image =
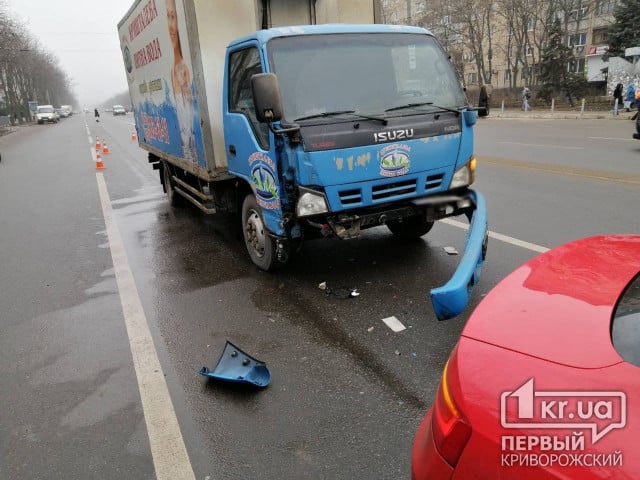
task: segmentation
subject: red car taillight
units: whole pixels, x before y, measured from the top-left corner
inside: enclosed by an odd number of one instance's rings
[[[471,434],[471,427],[462,414],[455,400],[456,396],[461,396],[457,376],[456,350],[454,350],[444,369],[441,383],[439,387],[433,407],[432,430],[435,446],[442,457],[452,466],[456,465]]]

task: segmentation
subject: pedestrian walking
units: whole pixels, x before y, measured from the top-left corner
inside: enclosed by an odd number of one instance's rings
[[[628,112],[634,107],[636,91],[635,93],[635,87],[633,83],[629,83],[628,87],[627,85],[626,95],[624,103],[625,110]]]
[[[614,101],[614,115],[618,115],[618,112],[621,105],[622,107],[623,97],[623,88],[624,88],[622,83],[618,83],[615,88],[613,93]]]
[[[97,108],[94,109],[94,115],[97,123],[98,121],[99,123],[99,119],[100,115],[99,112]]]
[[[531,92],[529,88],[525,86],[522,93],[522,110],[527,111],[531,110],[531,107],[529,103],[529,99],[531,98]]]

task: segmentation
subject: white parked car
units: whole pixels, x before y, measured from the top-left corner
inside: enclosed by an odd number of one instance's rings
[[[36,115],[37,123],[40,124],[47,122],[58,123],[59,118],[55,111],[54,107],[51,105],[42,105],[37,107]]]
[[[113,114],[114,116],[119,115],[126,115],[126,110],[123,106],[119,105],[115,105],[114,107],[113,105]]]

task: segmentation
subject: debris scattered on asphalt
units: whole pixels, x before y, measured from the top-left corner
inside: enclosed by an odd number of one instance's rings
[[[401,354],[402,353],[398,350],[395,350],[395,355],[400,356]]]
[[[228,341],[227,341],[218,362],[213,370],[205,367],[198,371],[199,374],[214,379],[228,382],[243,383],[248,383],[261,388],[268,386],[271,376],[269,371],[265,363],[252,357]]]
[[[457,255],[458,253],[457,249],[455,247],[451,246],[447,246],[443,248],[448,255]]]
[[[393,316],[385,318],[381,320],[393,331],[397,333],[406,329],[406,327],[399,321],[397,317]]]
[[[318,286],[319,289],[324,291],[326,295],[332,295],[338,298],[343,299],[351,298],[359,296],[361,292],[358,292],[357,288],[341,287],[336,287],[332,288],[328,286],[327,282],[321,282]]]
[[[414,357],[417,357],[417,353],[416,352],[412,352],[412,354],[410,354]]]
[[[368,332],[372,332],[374,330],[374,326],[372,326],[367,329]]]

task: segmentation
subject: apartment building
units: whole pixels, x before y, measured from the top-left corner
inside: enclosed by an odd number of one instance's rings
[[[544,28],[546,6],[544,2],[530,2],[534,6],[531,13],[508,18],[500,9],[504,2],[496,3],[485,0],[380,0],[381,20],[385,23],[418,25],[431,30],[445,46],[467,87],[490,82],[495,88],[529,86],[537,84],[537,74],[544,40],[541,33]],[[607,50],[607,28],[614,20],[613,12],[619,0],[575,0],[572,7],[558,14],[565,31],[566,46],[571,47],[576,60],[566,67],[572,72],[583,73],[589,82],[599,83],[607,81],[609,63],[602,59]],[[483,35],[471,40],[467,33],[471,20],[484,25]]]

